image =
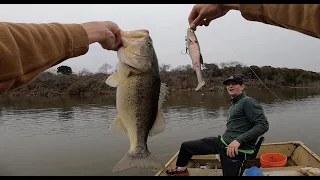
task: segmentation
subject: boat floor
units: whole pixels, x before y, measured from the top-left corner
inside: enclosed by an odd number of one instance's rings
[[[305,176],[301,173],[300,173],[298,169],[306,166],[287,166],[289,167],[270,168],[260,168],[264,175],[265,176]],[[191,177],[192,176],[222,176],[222,169],[208,169],[192,168],[188,168]],[[246,170],[245,171],[243,175],[245,176]]]

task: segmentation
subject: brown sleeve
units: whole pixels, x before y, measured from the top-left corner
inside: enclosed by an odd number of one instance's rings
[[[18,87],[27,83],[37,76],[39,74],[49,68],[67,59],[85,54],[89,48],[89,40],[86,32],[80,24],[61,24],[57,23],[39,24],[11,23],[5,23],[1,22],[0,25],[0,94]]]
[[[294,30],[316,38],[320,38],[320,4],[240,4],[240,11],[243,17],[248,20],[253,21],[263,22],[264,23],[281,27],[288,29]]]

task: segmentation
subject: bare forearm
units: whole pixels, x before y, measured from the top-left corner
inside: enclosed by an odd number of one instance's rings
[[[0,23],[0,48],[2,51],[0,55],[0,94],[20,86],[30,81],[40,73],[45,70],[67,59],[85,54],[88,50],[89,46],[89,41],[88,34],[82,26],[78,24],[61,24],[57,23],[41,24],[8,23],[7,23]]]
[[[320,38],[320,4],[239,4],[239,9],[241,13],[244,18],[250,21],[254,21],[261,22],[272,25],[296,31],[316,38]]]

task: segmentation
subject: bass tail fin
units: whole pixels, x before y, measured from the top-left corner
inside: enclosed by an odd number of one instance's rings
[[[129,152],[113,167],[112,172],[120,171],[134,167],[147,169],[152,170],[160,170],[165,167],[164,166],[164,165],[157,160],[150,152],[145,154],[140,154],[129,153]]]

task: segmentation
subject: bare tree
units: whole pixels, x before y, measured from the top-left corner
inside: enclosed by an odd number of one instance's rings
[[[107,74],[109,69],[112,69],[112,66],[110,64],[106,63],[104,64],[99,68],[99,72],[102,73],[103,73]]]
[[[166,72],[170,70],[169,69],[171,68],[171,65],[167,64],[161,64],[159,69],[161,73],[162,72]]]
[[[94,74],[92,73],[88,70],[85,68],[84,68],[80,71],[79,71],[78,75],[81,76],[86,76]]]

